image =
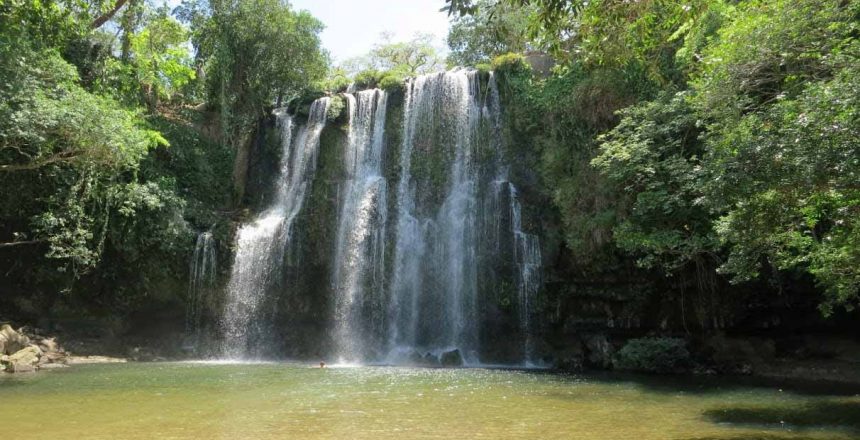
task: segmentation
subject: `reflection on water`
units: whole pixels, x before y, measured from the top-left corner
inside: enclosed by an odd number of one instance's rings
[[[0,427],[20,438],[141,438],[375,439],[498,438],[519,439],[724,439],[847,439],[860,437],[860,396],[789,386],[752,386],[706,378],[684,380],[611,375],[591,376],[566,376],[541,372],[477,369],[429,369],[385,367],[321,368],[296,364],[134,363],[84,366],[32,375],[0,376]]]

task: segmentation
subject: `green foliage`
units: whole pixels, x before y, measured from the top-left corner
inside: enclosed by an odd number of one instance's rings
[[[590,163],[597,153],[597,136],[617,123],[616,111],[632,103],[648,83],[642,70],[633,65],[624,70],[587,70],[583,65],[572,65],[564,73],[541,82],[523,82],[527,71],[512,75],[502,68],[499,75],[505,84],[503,90],[516,78],[518,92],[514,98],[518,101],[517,105],[507,107],[507,113],[515,129],[524,138],[523,145],[534,145],[540,153],[540,162],[534,165],[540,171],[549,194],[560,213],[564,228],[565,243],[583,269],[602,271],[613,267],[612,231],[616,224],[616,209],[620,197]]]
[[[700,103],[703,110],[722,117],[731,125],[742,113],[755,110],[760,106],[769,104],[782,95],[790,96],[802,91],[805,82],[832,76],[835,67],[856,62],[856,54],[851,55],[856,45],[858,2],[852,1],[843,6],[837,2],[772,0],[774,1],[754,1],[734,9],[727,24],[720,29],[718,41],[705,49],[701,72],[694,77],[694,84],[701,95]]]
[[[187,0],[178,10],[179,16],[191,26],[192,40],[197,51],[198,62],[207,66],[207,79],[210,103],[215,104],[223,117],[222,129],[230,142],[238,142],[273,102],[297,96],[325,77],[327,60],[320,46],[319,34],[324,26],[306,11],[293,11],[289,4],[278,0],[257,0],[234,2]]]
[[[779,269],[806,268],[826,288],[829,300],[824,306],[827,312],[833,304],[853,305],[857,301],[860,282],[858,241],[860,234],[857,212],[860,205],[860,194],[855,183],[860,175],[857,140],[860,133],[860,72],[854,67],[841,72],[835,79],[810,84],[796,99],[784,99],[764,111],[747,116],[721,140],[713,139],[716,149],[711,171],[721,179],[714,187],[718,201],[727,204],[727,211],[718,224],[719,235],[732,247],[723,269],[740,281],[756,278],[763,258]]]
[[[26,41],[28,45],[38,48],[63,48],[71,41],[79,38],[89,30],[89,14],[80,8],[81,2],[74,0],[62,0],[58,1],[50,0],[39,1],[35,0],[3,0],[0,4],[0,27],[3,39],[0,43],[6,45],[11,40],[21,40]]]
[[[134,63],[136,70],[137,80],[143,88],[147,101],[153,109],[159,98],[169,99],[174,93],[195,78],[195,72],[191,65],[191,57],[185,44],[188,38],[188,33],[179,22],[168,16],[166,9],[160,9],[140,32],[130,37],[130,45],[134,55]]]
[[[377,85],[379,88],[388,91],[393,91],[401,89],[404,85],[405,79],[395,75],[384,75],[379,81]]]
[[[376,45],[371,51],[369,55],[371,65],[376,68],[403,77],[410,77],[442,69],[441,59],[433,44],[433,34],[416,34],[410,41],[396,42],[392,41],[390,35],[383,34],[383,42]]]
[[[630,339],[615,355],[612,364],[618,369],[654,373],[675,373],[684,371],[690,367],[691,359],[684,340],[675,338],[655,337],[649,338]]]
[[[433,34],[416,34],[411,40],[399,42],[392,41],[392,34],[383,33],[381,42],[376,44],[367,55],[345,61],[338,69],[353,73],[353,80],[358,88],[380,87],[387,89],[393,89],[399,87],[406,78],[441,70],[443,66],[442,60],[433,44]]]
[[[675,94],[666,93],[661,98],[622,110],[620,123],[601,139],[599,155],[591,162],[608,180],[614,192],[622,195],[616,206],[618,224],[613,231],[615,241],[620,248],[636,256],[640,265],[649,268],[658,267],[666,273],[674,273],[689,263],[709,259],[718,249],[711,223],[712,218],[708,209],[703,203],[703,189],[707,180],[701,164],[703,146],[699,139],[701,129],[684,93]]]
[[[223,206],[230,187],[234,152],[222,144],[201,136],[210,119],[187,108],[149,107],[155,113],[147,118],[138,106],[155,98],[166,99],[190,86],[195,74],[187,48],[187,31],[163,9],[150,14],[139,1],[130,1],[119,25],[121,47],[116,47],[116,35],[97,30],[95,17],[114,10],[115,2],[32,2],[12,1],[0,4],[0,185],[0,260],[18,268],[0,275],[15,299],[30,295],[46,309],[65,291],[83,305],[124,314],[155,298],[181,297],[185,263],[192,244],[189,220],[202,229],[222,220],[216,210]]]
[[[860,283],[857,220],[860,197],[855,183],[860,172],[856,139],[860,130],[860,114],[857,110],[860,97],[860,70],[857,66],[859,1],[842,4],[806,1],[751,2],[738,9],[720,33],[720,41],[706,49],[705,69],[696,79],[697,103],[709,124],[706,137],[710,154],[706,165],[712,184],[707,187],[714,209],[721,213],[716,229],[730,253],[721,269],[737,282],[758,278],[763,264],[782,270],[805,270],[812,274],[828,294],[821,310],[828,314],[834,305],[856,305]],[[755,44],[755,53],[739,49],[746,44]]]
[[[356,85],[356,87],[365,88],[371,88],[375,87],[381,80],[384,77],[385,73],[380,71],[376,69],[367,69],[359,72],[354,76],[353,81]]]
[[[335,95],[331,97],[327,111],[326,117],[329,122],[334,122],[343,115],[346,108],[347,104],[344,98],[340,95]]]
[[[636,259],[641,267],[683,280],[695,273],[698,290],[714,291],[716,266],[736,283],[758,279],[765,273],[791,272],[812,274],[825,293],[821,308],[827,314],[837,305],[852,308],[858,301],[857,205],[857,133],[859,2],[757,0],[734,5],[717,0],[681,4],[676,2],[551,2],[525,0],[512,3],[536,8],[540,22],[557,21],[543,30],[548,37],[555,30],[575,27],[578,31],[549,45],[577,56],[564,64],[546,81],[537,81],[496,61],[494,66],[503,84],[500,90],[516,104],[506,107],[514,135],[538,149],[542,157],[541,174],[563,221],[566,243],[577,265],[592,269],[615,261],[613,248]],[[473,2],[449,2],[454,11],[467,7]]]
[[[33,51],[24,46],[4,47],[0,75],[6,79],[0,106],[0,172],[5,180],[27,188],[41,181],[48,186],[32,210],[3,214],[8,219],[29,215],[31,229],[19,235],[48,244],[46,258],[58,261],[58,268],[75,276],[92,270],[101,260],[107,235],[117,215],[127,217],[135,214],[138,207],[148,209],[174,202],[175,197],[162,191],[142,198],[140,188],[149,188],[148,184],[140,185],[127,177],[138,171],[141,161],[152,147],[168,144],[161,134],[146,127],[138,112],[127,110],[111,99],[91,94],[79,86],[76,70],[52,50]],[[8,197],[28,197],[26,193]]]
[[[358,72],[354,77],[353,81],[357,88],[364,89],[377,87],[389,91],[401,88],[407,77],[392,71],[381,71],[374,69],[369,69]]]
[[[163,115],[151,118],[151,124],[172,144],[170,149],[159,149],[146,157],[141,170],[142,177],[152,180],[174,179],[178,191],[182,194],[187,206],[184,215],[200,229],[206,229],[219,220],[214,211],[228,204],[232,180],[233,162],[235,158],[235,150],[224,144],[205,137],[197,127],[205,122],[205,115],[191,109],[184,109],[174,115]]]
[[[530,73],[531,69],[522,54],[514,53],[505,53],[492,58],[490,66],[492,70],[510,72],[517,74],[521,74]]]
[[[157,132],[145,128],[137,113],[123,108],[112,100],[91,94],[79,86],[76,69],[66,62],[53,50],[34,51],[22,45],[0,48],[0,77],[5,78],[0,95],[0,172],[35,170],[51,164],[66,163],[82,168],[99,167],[114,169],[134,168],[151,146],[167,143]]]
[[[503,5],[497,3],[490,0],[480,0],[476,5],[474,14],[460,15],[452,19],[448,34],[447,41],[450,52],[448,56],[448,64],[456,66],[474,66],[478,64],[488,62],[496,56],[510,52],[523,52],[530,48],[530,41],[526,35],[531,8]]]
[[[353,81],[350,77],[349,72],[345,69],[341,67],[331,67],[325,79],[316,84],[315,89],[330,91],[334,93],[344,92]]]

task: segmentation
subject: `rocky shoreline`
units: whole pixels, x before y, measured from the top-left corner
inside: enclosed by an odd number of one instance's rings
[[[97,363],[124,363],[127,359],[104,356],[77,356],[67,351],[57,342],[56,337],[45,336],[39,329],[31,329],[27,327],[22,327],[16,330],[9,324],[2,324],[0,328],[0,371],[8,373],[25,373],[53,369],[63,368],[74,365]]]

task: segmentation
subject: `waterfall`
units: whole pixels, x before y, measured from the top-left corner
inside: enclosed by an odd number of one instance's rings
[[[520,327],[523,334],[523,345],[524,359],[527,364],[534,364],[534,330],[531,318],[533,311],[534,300],[541,286],[542,281],[541,272],[542,261],[539,236],[523,232],[521,206],[516,188],[513,184],[509,183],[509,191],[511,226],[513,237],[514,260],[517,268],[518,306]]]
[[[313,101],[307,123],[298,125],[284,110],[275,111],[283,148],[275,193],[270,205],[238,230],[235,257],[226,293],[223,315],[221,356],[238,359],[258,357],[264,348],[271,354],[271,336],[277,333],[292,355],[322,356],[338,362],[435,363],[445,351],[458,350],[465,365],[491,361],[534,363],[537,328],[533,318],[542,281],[541,242],[531,229],[523,208],[530,193],[520,194],[510,175],[522,168],[510,166],[503,134],[501,102],[494,75],[465,69],[419,76],[408,81],[402,94],[376,89],[357,91],[354,84],[338,97],[347,103],[344,124],[327,130],[322,150],[319,143],[329,107],[329,97]],[[317,186],[301,222],[296,222],[312,183]],[[276,322],[296,330],[288,332],[274,327]],[[319,153],[319,179],[313,181]],[[457,355],[445,358],[457,364]]]
[[[400,154],[400,178],[397,191],[397,218],[394,269],[389,307],[389,342],[395,354],[405,348],[433,351],[459,349],[467,362],[477,362],[478,342],[476,255],[477,251],[477,176],[474,160],[473,142],[481,113],[477,72],[458,70],[422,76],[409,81],[404,104],[403,138]],[[440,206],[434,210],[428,206],[419,206],[416,199],[416,186],[412,176],[413,157],[417,146],[421,148],[447,148],[446,155],[451,158],[446,178],[446,190]],[[427,141],[435,137],[438,141],[429,147]]]
[[[534,327],[532,320],[535,299],[542,284],[542,260],[539,236],[525,232],[522,222],[522,207],[517,189],[508,176],[509,170],[503,159],[502,143],[500,134],[502,130],[500,100],[495,79],[491,72],[488,84],[489,98],[485,110],[492,127],[491,141],[495,155],[496,176],[491,184],[492,188],[487,199],[490,207],[488,212],[490,221],[489,227],[491,243],[495,243],[494,253],[502,254],[500,244],[505,241],[502,227],[504,214],[508,216],[510,225],[508,241],[511,245],[511,258],[514,264],[517,289],[517,315],[521,333],[523,357],[525,365],[534,365]],[[505,206],[502,202],[507,197],[507,212],[504,212]]]
[[[222,356],[235,359],[256,355],[252,350],[267,333],[268,321],[263,309],[271,303],[271,292],[280,284],[285,250],[289,246],[294,220],[302,208],[307,190],[313,175],[320,134],[325,124],[329,98],[320,98],[312,103],[307,123],[293,137],[293,119],[283,110],[275,111],[281,133],[282,153],[275,195],[270,206],[253,221],[242,226],[238,232],[237,249],[228,287],[222,322],[223,337],[221,351]]]
[[[348,140],[344,160],[347,178],[340,208],[333,279],[335,298],[335,344],[340,362],[359,361],[372,358],[371,352],[376,348],[373,340],[380,336],[384,318],[382,314],[384,303],[385,234],[387,218],[387,184],[382,175],[382,151],[387,99],[386,92],[376,89],[344,94],[348,104],[349,117]]]
[[[190,265],[188,296],[188,303],[186,313],[186,334],[194,338],[195,346],[199,339],[203,306],[205,300],[211,293],[215,286],[217,263],[214,238],[209,231],[198,234]]]

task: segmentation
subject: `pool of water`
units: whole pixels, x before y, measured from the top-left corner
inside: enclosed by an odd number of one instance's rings
[[[95,439],[243,439],[567,439],[724,439],[860,439],[860,396],[845,389],[822,390],[790,385],[739,384],[737,380],[706,378],[683,379],[609,375],[599,376],[565,376],[545,372],[484,369],[437,369],[370,367],[320,369],[296,364],[133,363],[82,366],[27,375],[0,375],[0,430],[16,439],[90,438]]]

